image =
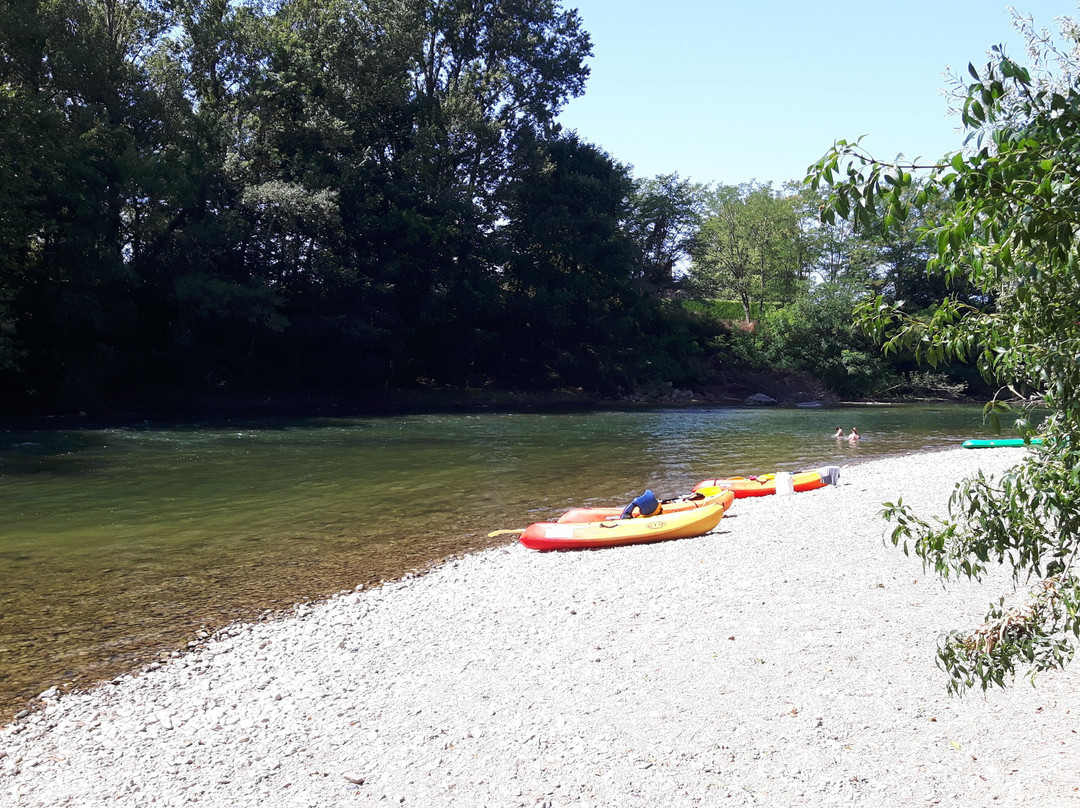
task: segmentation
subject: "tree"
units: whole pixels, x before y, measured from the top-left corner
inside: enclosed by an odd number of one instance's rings
[[[5,165],[0,170],[0,214],[4,277],[0,303],[7,302],[8,317],[0,318],[0,331],[17,339],[15,354],[0,342],[0,365],[19,366],[19,388],[35,389],[44,395],[71,392],[90,397],[114,389],[139,371],[128,362],[140,321],[135,300],[138,284],[128,263],[139,226],[131,201],[144,198],[156,172],[153,157],[162,143],[156,99],[146,80],[145,61],[167,25],[168,16],[156,3],[133,0],[58,0],[54,2],[6,3],[0,15],[0,106],[3,112]]]
[[[775,368],[803,371],[824,382],[831,391],[846,399],[855,399],[871,394],[895,381],[895,376],[870,339],[854,325],[852,315],[853,309],[867,293],[856,284],[837,282],[819,284],[790,304],[766,314],[761,324],[761,348],[768,365]]]
[[[862,284],[869,289],[874,267],[878,261],[878,246],[871,242],[849,222],[842,220],[827,224],[820,221],[819,212],[828,199],[821,191],[804,187],[800,188],[798,204],[806,254],[807,274],[813,284]]]
[[[416,34],[411,43],[411,74],[421,136],[432,149],[421,157],[446,180],[462,184],[476,201],[490,200],[506,178],[505,168],[521,134],[544,137],[555,132],[555,117],[568,99],[582,94],[589,71],[584,61],[591,53],[591,43],[576,10],[563,10],[557,0],[431,0],[413,5],[417,10],[412,27]]]
[[[901,501],[886,505],[886,517],[896,522],[891,541],[913,551],[943,579],[955,575],[979,579],[996,563],[1011,569],[1015,583],[1035,579],[1027,601],[1013,604],[1003,597],[990,607],[982,627],[953,633],[939,646],[939,659],[949,674],[950,691],[1001,684],[1021,666],[1034,675],[1069,662],[1080,636],[1080,580],[1076,565],[1080,544],[1080,406],[1080,244],[1080,82],[1037,75],[995,48],[985,68],[969,67],[970,81],[963,100],[962,122],[971,133],[968,148],[929,165],[878,162],[855,143],[839,141],[809,172],[809,184],[831,186],[831,196],[822,214],[827,222],[842,217],[868,224],[879,209],[888,225],[905,222],[914,206],[947,199],[947,213],[928,233],[935,251],[929,266],[951,280],[967,282],[994,305],[982,306],[950,296],[922,318],[881,297],[861,308],[864,324],[886,339],[886,352],[908,347],[932,366],[950,357],[975,357],[983,373],[1025,404],[1040,403],[1050,413],[1037,430],[1046,442],[1000,479],[980,475],[956,485],[947,520],[931,522],[918,517]],[[1074,50],[1059,53],[1063,75],[1075,77],[1076,29],[1069,21],[1062,29]],[[1022,409],[1016,428],[1025,438],[1035,433]],[[925,180],[913,198],[908,195],[920,174]],[[988,406],[995,416],[1006,408],[1002,400]]]
[[[760,311],[772,290],[791,295],[791,282],[799,274],[800,234],[798,216],[793,198],[776,193],[770,185],[747,184],[740,186],[722,186],[714,191],[708,215],[695,237],[690,250],[692,256],[691,283],[699,296],[716,298],[726,294],[733,295],[741,303],[747,324],[752,321],[755,304]]]
[[[659,289],[674,285],[676,265],[688,255],[693,236],[699,228],[706,208],[708,190],[706,186],[683,179],[676,173],[635,181],[631,213],[628,222],[628,228],[641,247],[643,258],[643,271],[646,280]]]
[[[389,382],[406,385],[419,378],[459,384],[494,337],[486,323],[498,300],[499,225],[506,184],[520,171],[518,149],[538,132],[550,132],[560,105],[583,89],[589,43],[576,14],[549,0],[425,0],[403,3],[393,0],[288,0],[273,4],[239,4],[218,0],[183,0],[174,40],[155,66],[157,82],[168,90],[186,172],[172,184],[174,217],[158,240],[158,260],[147,259],[146,273],[158,284],[179,354],[193,361],[192,373],[238,379],[260,368],[307,390],[323,385],[354,390]]]
[[[508,315],[507,331],[515,335],[504,357],[513,379],[532,385],[546,386],[563,383],[610,389],[631,387],[636,379],[624,375],[631,371],[629,358],[641,341],[642,323],[647,320],[646,298],[640,288],[637,246],[622,228],[633,186],[628,170],[596,147],[570,135],[536,144],[530,169],[512,187],[508,209],[509,221],[505,229],[511,254],[503,269]]]

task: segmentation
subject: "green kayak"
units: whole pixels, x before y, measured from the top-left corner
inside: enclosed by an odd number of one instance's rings
[[[1020,438],[1013,438],[1009,439],[1004,438],[1000,439],[974,439],[965,441],[962,445],[965,449],[988,448],[1019,447],[1025,446],[1024,440]],[[1042,445],[1042,438],[1032,438],[1029,442],[1030,445]]]

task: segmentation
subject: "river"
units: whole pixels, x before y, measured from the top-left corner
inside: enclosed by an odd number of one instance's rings
[[[543,413],[434,414],[393,417],[132,424],[121,427],[6,428],[0,438],[0,721],[50,685],[87,684],[172,652],[200,631],[420,569],[456,554],[514,539],[488,539],[487,532],[549,519],[571,506],[624,503],[647,487],[666,497],[686,492],[700,479],[847,464],[876,457],[958,445],[964,438],[990,435],[979,407],[922,405],[827,408],[685,408]],[[864,439],[856,445],[831,437],[837,426],[858,428]]]

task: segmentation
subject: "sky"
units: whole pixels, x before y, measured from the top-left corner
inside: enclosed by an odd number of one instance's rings
[[[637,179],[672,173],[703,183],[783,182],[804,177],[807,166],[821,157],[837,139],[853,140],[865,134],[863,144],[877,157],[889,160],[898,154],[933,159],[962,147],[963,137],[943,95],[947,67],[966,76],[968,62],[985,66],[989,47],[1000,44],[1018,61],[1026,55],[1023,39],[1013,28],[1005,0],[739,0],[563,0],[563,8],[576,8],[594,44],[585,95],[569,102],[558,120],[632,169]],[[1032,15],[1037,27],[1057,31],[1056,16],[1080,16],[1077,0],[1011,0],[1018,12]]]

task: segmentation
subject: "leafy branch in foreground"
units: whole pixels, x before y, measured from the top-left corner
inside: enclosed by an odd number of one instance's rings
[[[929,523],[900,502],[885,505],[884,516],[896,524],[890,540],[917,555],[942,579],[959,576],[980,580],[999,564],[1011,571],[1014,584],[1031,588],[1025,602],[1008,606],[1004,597],[988,609],[983,626],[944,637],[938,659],[949,675],[949,692],[1002,684],[1024,666],[1032,675],[1070,662],[1080,635],[1080,581],[1076,569],[1080,530],[1080,325],[1080,83],[1037,78],[997,49],[983,71],[972,67],[961,117],[970,134],[969,147],[930,164],[876,161],[855,142],[839,141],[809,172],[806,184],[830,190],[820,216],[827,223],[843,217],[865,227],[877,216],[889,227],[905,221],[912,210],[933,201],[948,204],[948,214],[922,233],[935,250],[929,267],[978,290],[974,300],[944,299],[922,319],[880,297],[863,305],[858,312],[862,327],[882,340],[885,352],[908,349],[931,367],[952,358],[975,359],[985,377],[1030,404],[1041,403],[1049,414],[1037,430],[1045,441],[999,480],[978,475],[958,484],[950,501],[948,518]],[[997,399],[986,408],[993,418],[1010,409]],[[1025,438],[1035,433],[1023,416],[1016,427]],[[1062,32],[1076,43],[1076,26],[1065,20]]]
[[[1025,665],[1032,673],[1065,666],[1073,657],[1074,647],[1068,636],[1080,636],[1080,579],[1075,573],[1080,487],[1077,450],[1054,445],[1038,447],[1023,462],[996,480],[981,473],[957,484],[949,503],[950,519],[926,522],[900,501],[885,504],[884,517],[895,524],[889,539],[907,554],[914,553],[941,578],[962,577],[980,580],[1000,564],[1011,570],[1014,584],[1019,586],[1031,578],[1037,578],[1025,602],[1007,605],[1004,597],[989,609],[982,625],[972,630],[949,632],[937,650],[940,663],[950,676],[947,689],[956,694],[979,683],[985,689],[1014,675],[1019,664]]]

